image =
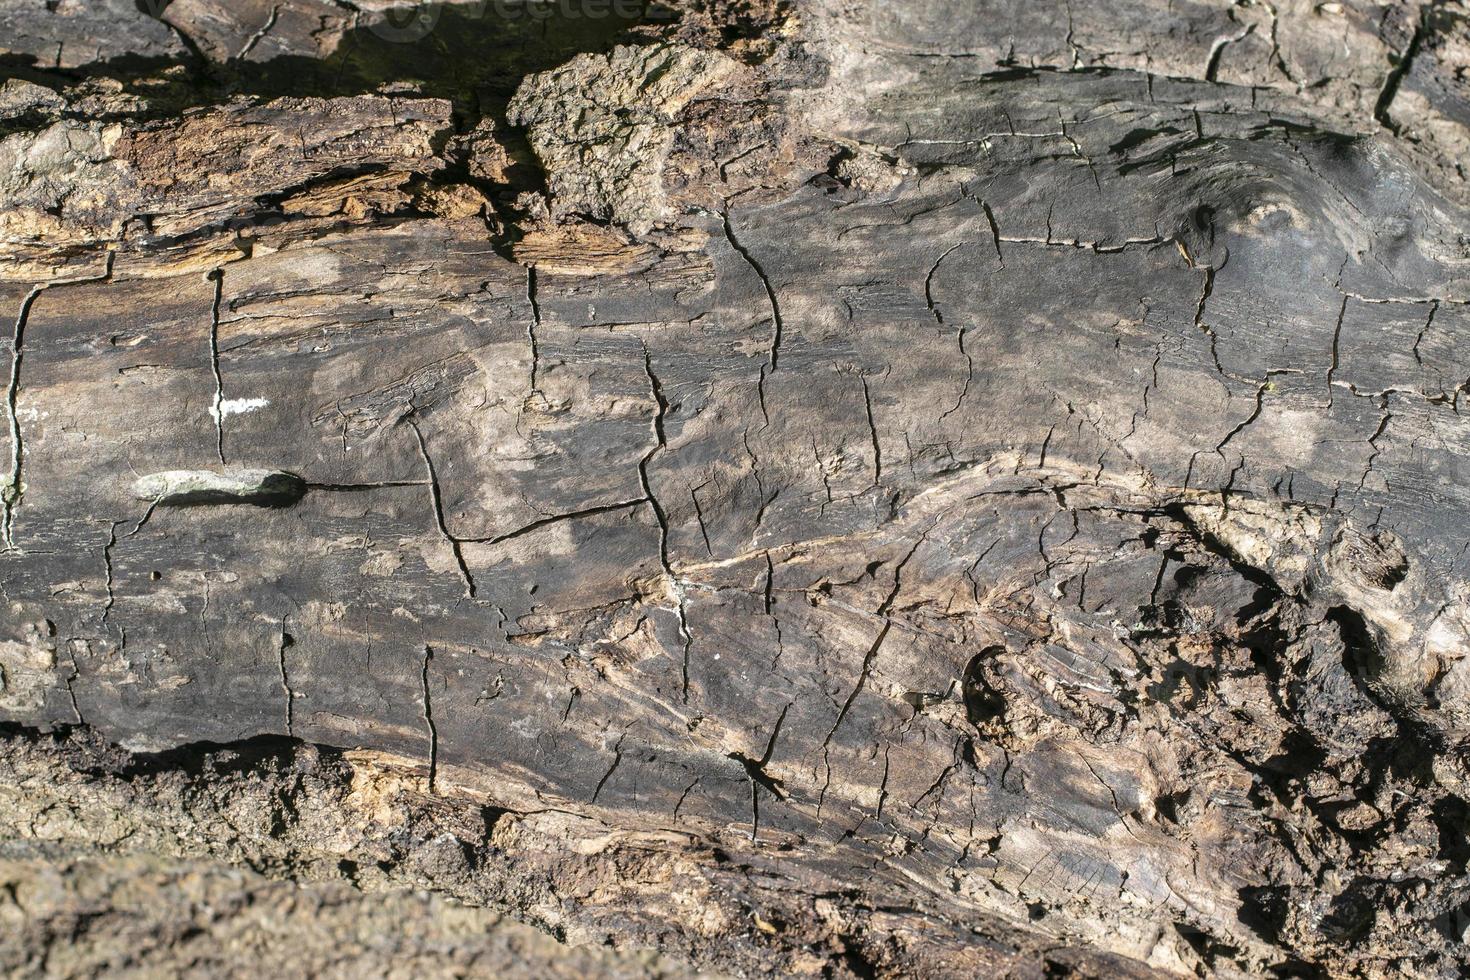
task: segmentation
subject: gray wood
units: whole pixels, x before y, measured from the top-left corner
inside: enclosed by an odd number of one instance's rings
[[[1171,972],[1455,976],[1466,964],[1465,736],[1470,733],[1470,433],[1458,407],[1470,383],[1470,253],[1465,205],[1467,16],[1461,3],[1189,3],[674,4],[632,21],[558,15],[545,26],[488,4],[446,7],[417,41],[370,4],[174,2],[155,20],[129,6],[6,5],[20,32],[0,154],[2,302],[15,316],[8,361],[0,717],[31,730],[80,725],[143,759],[272,735],[393,757],[445,804],[596,820],[635,882],[637,849],[691,861],[710,890],[767,925],[738,940],[665,895],[642,910],[665,949],[746,970]],[[53,38],[69,53],[101,32],[119,51],[48,61]],[[585,868],[548,887],[575,895]]]

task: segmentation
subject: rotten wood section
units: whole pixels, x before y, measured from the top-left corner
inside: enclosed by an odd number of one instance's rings
[[[478,20],[452,6],[426,40],[374,48],[368,5],[276,3],[258,26],[213,4],[174,0],[163,16],[212,67],[190,61],[140,12],[135,52],[168,61],[132,68],[103,54],[72,77],[39,60],[8,86],[4,305],[15,313],[8,358],[0,716],[33,729],[80,726],[146,760],[269,736],[374,753],[419,776],[432,804],[592,822],[629,881],[681,883],[622,936],[749,969],[954,972],[1067,964],[1083,972],[1453,974],[1464,965],[1466,735],[1470,730],[1470,432],[1459,405],[1470,385],[1470,251],[1462,167],[1464,12],[1457,4],[1166,5],[922,4],[845,13],[837,3],[719,4],[587,28],[460,78],[424,46]],[[681,913],[678,897],[747,908],[755,930],[728,940],[729,919]],[[283,58],[320,62],[292,96],[273,88]],[[335,33],[292,33],[315,5],[340,12]],[[615,889],[597,901],[629,911],[648,895]],[[492,832],[455,827],[482,854]]]

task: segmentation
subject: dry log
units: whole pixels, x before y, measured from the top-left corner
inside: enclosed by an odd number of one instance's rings
[[[512,913],[574,940],[653,948],[710,969],[836,975],[1457,975],[1469,965],[1470,623],[1470,429],[1458,406],[1470,388],[1470,31],[1464,3],[927,0],[907,5],[810,0],[476,3],[404,9],[331,0],[7,3],[0,132],[0,303],[13,313],[5,400],[0,715],[8,726],[0,816],[17,849],[103,849],[243,864],[279,876],[427,888]]]

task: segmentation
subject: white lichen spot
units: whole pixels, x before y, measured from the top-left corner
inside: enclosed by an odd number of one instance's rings
[[[220,402],[218,408],[218,414],[220,418],[235,415],[246,414],[267,407],[270,403],[268,399],[256,397],[257,398],[246,398],[226,399]]]

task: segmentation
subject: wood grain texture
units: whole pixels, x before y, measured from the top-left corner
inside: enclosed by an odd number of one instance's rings
[[[1467,12],[1461,3],[1176,4],[732,2],[643,6],[632,16],[487,4],[421,8],[422,38],[375,4],[173,2],[160,12],[20,3],[1,145],[0,302],[15,315],[8,351],[0,712],[32,753],[42,730],[82,729],[152,765],[180,765],[267,735],[302,741],[285,752],[360,750],[422,780],[413,804],[569,820],[593,862],[546,873],[560,912],[484,883],[549,861],[473,826],[449,831],[471,853],[511,856],[423,881],[462,897],[735,970],[880,975],[1073,970],[1086,974],[1453,976],[1465,967],[1470,485],[1470,244],[1465,203]],[[121,53],[52,60],[41,36],[71,52],[101,30]]]

